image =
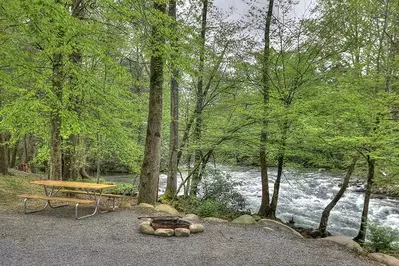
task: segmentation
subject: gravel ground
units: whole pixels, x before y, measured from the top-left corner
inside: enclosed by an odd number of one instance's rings
[[[285,265],[328,266],[370,266],[379,264],[357,255],[331,242],[318,240],[301,239],[288,233],[280,232],[265,232],[262,228],[255,225],[251,226],[235,226],[227,224],[215,224],[205,223],[205,232],[185,238],[162,238],[140,234],[137,229],[140,222],[137,218],[138,214],[131,210],[119,211],[98,215],[82,220],[74,220],[73,207],[66,207],[27,215],[20,213],[13,213],[0,211],[0,265],[141,265],[152,265],[156,266],[175,265],[183,266],[196,265],[206,266],[211,265],[260,265],[281,266]]]

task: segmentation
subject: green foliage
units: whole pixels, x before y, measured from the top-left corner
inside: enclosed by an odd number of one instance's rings
[[[380,252],[384,252],[392,250],[399,248],[399,231],[395,230],[390,227],[383,226],[375,221],[368,224],[369,237],[369,241],[366,246],[370,247],[373,251]]]
[[[134,188],[135,188],[133,184],[125,183],[121,183],[123,184],[117,184],[116,183],[117,187],[110,189],[105,190],[105,193],[115,194],[122,195],[133,195],[134,193]]]
[[[116,183],[108,181],[102,178],[98,178],[98,183],[103,184],[109,184],[116,185],[116,187],[111,189],[106,189],[105,188],[104,193],[112,194],[125,195],[133,195],[135,190],[135,188],[133,184],[127,183]],[[75,181],[82,182],[86,182],[97,183],[97,179],[96,178],[93,178],[89,179],[79,179]]]
[[[241,183],[232,181],[230,175],[224,173],[220,170],[215,168],[207,169],[204,174],[200,184],[200,190],[199,197],[201,201],[206,201],[211,200],[216,201],[222,205],[229,212],[235,212],[246,211],[247,205],[245,199],[239,192],[237,188],[241,185]]]
[[[200,202],[197,198],[189,196],[178,196],[174,202],[173,203],[173,207],[174,207],[178,210],[185,213],[197,213],[197,209],[200,204]]]
[[[241,183],[232,181],[230,176],[217,169],[208,169],[204,174],[203,179],[200,184],[200,189],[199,198],[195,198],[190,196],[186,197],[178,197],[174,203],[174,207],[186,213],[194,213],[204,217],[211,217],[209,216],[227,218],[233,218],[247,211],[247,205],[243,196],[235,188]]]
[[[214,199],[206,199],[208,200],[201,201],[198,207],[197,208],[197,213],[199,216],[206,217],[218,217],[223,215],[230,214],[230,210],[226,209],[222,202],[219,201]]]

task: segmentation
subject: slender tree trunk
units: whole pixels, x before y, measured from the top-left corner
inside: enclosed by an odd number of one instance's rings
[[[99,183],[101,169],[100,168],[100,160],[101,159],[97,158],[96,163],[96,179],[97,181],[95,182]]]
[[[17,156],[18,152],[19,143],[17,142],[12,149],[12,151],[10,155],[9,167],[12,168],[14,168],[16,165]]]
[[[57,52],[52,55],[52,91],[55,96],[55,102],[52,107],[51,119],[50,148],[49,178],[52,179],[58,180],[62,179],[62,151],[61,142],[62,144],[61,135],[61,115],[63,96],[63,92],[65,79],[64,66],[64,59],[62,53]],[[60,48],[63,46],[62,39],[64,35],[64,32],[61,27],[58,28],[57,37],[60,39],[58,44]],[[56,4],[62,4],[60,0],[56,0]]]
[[[163,99],[162,97],[163,91],[163,64],[162,47],[165,41],[162,35],[162,29],[160,24],[152,27],[152,47],[154,47],[153,54],[151,57],[150,70],[150,85],[149,108],[144,158],[140,176],[140,186],[139,190],[138,203],[146,203],[153,204],[157,201],[158,184],[160,168],[161,136]],[[154,2],[154,8],[160,12],[165,13],[167,4]]]
[[[275,180],[273,193],[272,200],[270,204],[267,216],[271,218],[276,218],[276,213],[278,202],[281,179],[283,171],[284,161],[285,157],[286,143],[289,126],[287,118],[285,118],[283,124],[282,135],[280,144],[280,148],[278,157],[277,174],[276,180]]]
[[[177,188],[177,174],[178,164],[179,134],[178,129],[179,121],[179,86],[178,82],[179,72],[174,66],[174,64],[172,61],[171,93],[171,101],[170,114],[171,118],[170,127],[169,155],[169,170],[168,174],[166,190],[165,194],[169,197],[173,197],[176,192]],[[176,15],[177,7],[176,0],[169,0],[169,16],[176,22]],[[178,51],[177,44],[178,38],[173,38],[172,43],[172,49],[173,47],[176,54],[171,58],[174,60],[177,58]],[[172,28],[175,33],[177,31],[177,27],[176,23],[173,23]]]
[[[53,55],[53,78],[52,82],[53,86],[53,92],[57,98],[57,102],[53,108],[51,119],[51,140],[50,153],[51,157],[50,164],[50,179],[60,180],[62,177],[62,162],[61,139],[61,117],[60,115],[62,103],[62,98],[64,82],[63,64],[63,60],[62,55],[57,53]]]
[[[343,181],[343,183],[339,191],[338,192],[331,201],[325,208],[323,211],[318,229],[322,238],[327,236],[327,231],[328,221],[330,213],[344,194],[348,186],[350,179],[355,168],[357,162],[359,158],[358,156],[354,156],[351,163],[349,166]]]
[[[185,196],[189,196],[189,192],[191,185],[191,177],[188,176],[183,182],[187,184],[184,187],[184,194]],[[186,158],[187,164],[187,172],[190,173],[191,171],[191,159],[192,155],[191,154],[187,154],[187,160]],[[179,191],[179,189],[178,189],[176,193],[180,192]]]
[[[265,26],[265,43],[262,64],[262,84],[263,106],[263,117],[261,126],[262,126],[260,137],[260,152],[259,154],[261,170],[262,194],[261,206],[258,212],[259,216],[267,216],[269,209],[270,196],[269,193],[269,182],[267,170],[267,155],[266,151],[268,136],[268,123],[267,116],[269,105],[269,79],[270,81],[269,73],[270,41],[270,35],[271,21],[273,13],[274,0],[269,1],[268,9]]]
[[[50,175],[50,179],[59,180],[61,179],[62,175],[62,163],[61,140],[61,119],[59,114],[58,112],[60,111],[55,111],[58,113],[53,115],[51,123],[51,145],[50,150],[51,148]]]
[[[4,133],[0,133],[0,174],[6,175],[8,172],[8,148],[6,134]]]
[[[27,134],[25,140],[26,144],[26,162],[28,165],[29,169],[32,173],[36,173],[36,167],[34,163],[33,162],[36,152],[36,137],[31,134]]]
[[[366,190],[365,195],[363,208],[360,227],[358,234],[354,239],[356,242],[363,243],[365,242],[366,235],[367,229],[368,216],[369,208],[369,204],[371,193],[372,187],[373,187],[375,171],[375,159],[371,159],[369,154],[367,157],[368,169],[368,173]]]
[[[202,125],[203,123],[202,112],[204,101],[203,81],[204,75],[205,48],[206,36],[207,19],[208,7],[208,0],[202,0],[203,5],[202,12],[201,39],[200,49],[199,68],[199,77],[197,87],[196,105],[195,112],[195,120],[194,137],[194,141],[197,147],[195,151],[194,160],[194,167],[195,171],[192,177],[191,184],[190,195],[195,196],[197,195],[198,187],[202,174],[200,170],[202,168],[197,164],[201,164],[202,160],[202,151],[199,146],[201,138],[202,132]]]
[[[276,213],[278,201],[280,185],[281,181],[282,172],[284,163],[284,159],[285,155],[284,154],[280,154],[278,157],[277,175],[276,180],[274,184],[274,188],[273,192],[272,201],[271,201],[267,216],[271,218],[276,218]]]
[[[67,180],[71,179],[75,180],[77,179],[79,170],[77,149],[78,143],[78,135],[74,134],[72,134],[65,143],[64,147],[63,160],[63,180]]]
[[[76,180],[78,176],[79,172],[79,155],[78,151],[79,139],[79,134],[73,133],[64,141],[63,152],[63,180],[71,179]],[[78,19],[83,20],[85,15],[85,0],[72,0],[71,11],[71,16]],[[82,61],[82,54],[78,48],[74,48],[74,49],[68,59],[77,67],[81,65]],[[80,100],[76,93],[72,93],[70,100],[72,112],[73,111],[79,114],[79,104]],[[72,92],[76,91],[76,87],[78,84],[78,80],[72,74],[69,78],[69,82]]]

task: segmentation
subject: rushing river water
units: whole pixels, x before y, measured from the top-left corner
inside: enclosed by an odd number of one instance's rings
[[[334,174],[326,170],[292,169],[285,169],[280,188],[279,202],[277,212],[277,216],[288,221],[293,217],[296,226],[317,228],[323,209],[330,201],[339,189],[339,184],[342,183],[343,175],[339,174]],[[341,199],[332,211],[330,215],[328,231],[334,234],[344,235],[352,237],[356,236],[359,228],[361,214],[363,206],[364,193],[356,192],[354,187],[349,187]],[[218,166],[219,169],[231,175],[232,180],[240,182],[243,185],[238,188],[241,193],[246,199],[251,209],[254,213],[258,211],[261,201],[261,180],[259,168],[253,168]],[[394,228],[399,229],[399,199],[391,199],[386,197],[382,199],[376,198],[372,198],[370,202],[369,215],[370,220],[377,220],[380,224]],[[119,182],[133,182],[132,176],[106,177],[107,179]],[[276,177],[276,169],[269,168],[269,176],[271,180],[270,187],[271,194],[274,187],[272,185]],[[163,192],[166,184],[166,175],[160,175],[160,194]]]

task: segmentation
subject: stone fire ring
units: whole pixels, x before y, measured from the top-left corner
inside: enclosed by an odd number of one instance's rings
[[[144,234],[168,237],[174,236],[181,237],[187,237],[195,233],[199,233],[204,231],[204,226],[201,224],[194,224],[187,220],[182,219],[178,216],[161,216],[159,217],[139,217],[139,219],[144,218],[148,219],[140,224],[139,231]]]

